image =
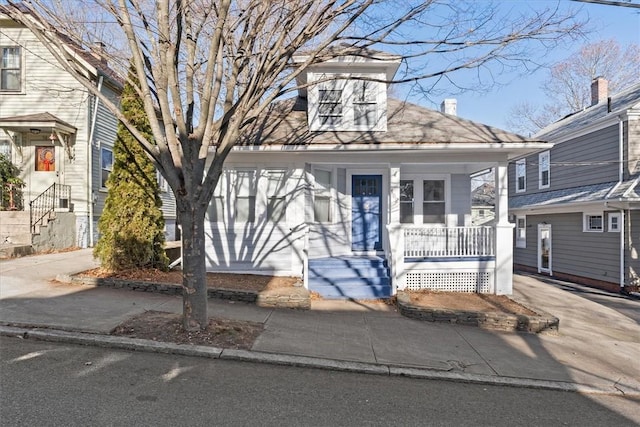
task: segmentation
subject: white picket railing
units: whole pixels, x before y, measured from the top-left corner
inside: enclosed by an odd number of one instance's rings
[[[404,238],[404,256],[411,258],[450,257],[464,257],[495,256],[495,235],[494,228],[486,226],[469,227],[402,226]]]

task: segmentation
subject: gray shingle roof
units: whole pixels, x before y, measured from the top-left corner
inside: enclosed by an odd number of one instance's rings
[[[387,99],[387,132],[361,131],[332,131],[312,132],[308,130],[307,107],[306,99],[298,97],[277,102],[246,131],[242,145],[258,145],[281,144],[285,145],[354,144],[389,144],[393,143],[404,144],[474,143],[518,143],[541,142],[503,130],[394,99]]]
[[[628,88],[612,96],[610,110],[607,102],[602,102],[586,109],[568,116],[546,127],[533,136],[533,137],[551,141],[562,136],[579,130],[585,126],[592,125],[603,119],[610,117],[633,108],[637,109],[640,108],[640,83]]]
[[[583,203],[610,200],[625,199],[631,201],[636,201],[640,200],[637,192],[638,188],[639,180],[635,178],[623,182],[616,187],[617,181],[583,186],[559,190],[509,197],[509,209],[517,209],[531,207],[542,207],[555,206],[573,203]]]

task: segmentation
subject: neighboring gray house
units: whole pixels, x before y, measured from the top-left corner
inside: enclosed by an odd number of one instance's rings
[[[55,58],[32,32],[9,17],[9,6],[0,6],[0,152],[8,156],[21,170],[26,186],[23,190],[23,203],[4,206],[0,235],[0,243],[16,243],[33,244],[36,249],[47,249],[73,246],[84,247],[91,246],[97,238],[97,224],[107,193],[105,186],[113,161],[112,149],[117,130],[117,119],[78,82],[58,65]],[[122,88],[121,81],[100,55],[98,46],[92,51],[84,50],[61,36],[74,58],[75,66],[91,77],[97,87],[109,97],[117,98]],[[162,199],[168,238],[173,239],[175,227],[175,203],[167,186],[163,185]],[[24,208],[24,214],[5,211]]]
[[[450,291],[510,294],[512,290],[512,230],[507,211],[507,165],[511,159],[546,148],[550,145],[447,114],[388,98],[386,81],[393,79],[401,58],[383,53],[358,51],[308,68],[300,77],[298,97],[278,102],[246,132],[246,139],[231,152],[225,164],[226,169],[216,190],[206,224],[208,270],[302,276],[305,285],[326,297],[371,298],[393,295],[398,289],[427,288]],[[479,171],[496,169],[496,222],[490,226],[471,225],[471,178]]]
[[[509,209],[512,220],[516,223],[514,261],[515,267],[611,290],[626,292],[640,284],[640,83],[612,96],[608,96],[606,79],[598,78],[592,84],[592,105],[584,110],[566,117],[540,131],[535,137],[553,143],[552,149],[522,158],[512,163],[509,169]]]
[[[495,217],[495,185],[488,183],[483,183],[475,188],[471,193],[471,221],[473,225],[490,225]]]

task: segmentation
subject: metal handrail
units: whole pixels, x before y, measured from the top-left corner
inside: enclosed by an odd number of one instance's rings
[[[43,225],[44,219],[49,217],[54,212],[56,208],[69,208],[70,194],[71,187],[68,185],[58,184],[54,183],[29,203],[30,209],[30,225],[32,234],[36,232],[36,226]]]

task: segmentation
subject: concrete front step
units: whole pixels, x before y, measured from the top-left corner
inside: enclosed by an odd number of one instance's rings
[[[19,257],[29,255],[33,253],[33,247],[29,244],[30,245],[8,244],[0,244],[0,259],[3,259]]]
[[[309,286],[310,291],[316,292],[326,299],[367,299],[390,298],[392,290],[390,285],[370,285],[370,286],[342,284],[339,283],[334,285],[321,285]]]

